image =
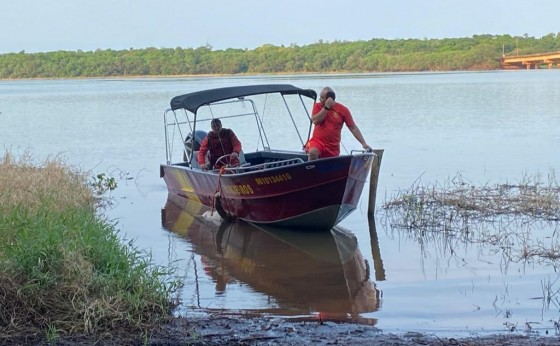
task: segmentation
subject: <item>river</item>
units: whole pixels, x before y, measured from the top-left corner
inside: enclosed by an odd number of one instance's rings
[[[115,205],[106,212],[126,242],[133,239],[135,246],[150,253],[155,263],[177,268],[177,276],[186,284],[178,294],[183,303],[177,314],[189,315],[215,311],[268,314],[299,317],[330,316],[374,325],[386,332],[435,332],[455,335],[476,332],[503,332],[509,329],[525,330],[527,321],[534,331],[554,330],[554,322],[560,319],[560,283],[554,261],[518,259],[502,244],[474,243],[438,234],[420,237],[414,232],[393,228],[381,209],[386,202],[415,184],[440,185],[459,176],[475,186],[500,183],[518,183],[529,177],[541,177],[543,181],[560,168],[560,106],[560,70],[533,70],[485,72],[253,76],[219,77],[0,81],[0,145],[17,156],[29,150],[39,163],[47,157],[60,156],[81,170],[107,174],[117,179],[118,188],[110,193]],[[166,210],[167,190],[159,175],[159,164],[165,160],[163,113],[173,96],[201,89],[254,83],[288,83],[318,91],[327,84],[337,92],[337,100],[349,107],[370,146],[385,149],[379,179],[376,216],[373,226],[367,216],[367,188],[364,192],[358,209],[342,222],[344,245],[356,239],[354,268],[343,267],[348,291],[335,293],[330,278],[344,260],[339,242],[334,248],[341,252],[335,267],[316,264],[309,243],[333,240],[324,238],[279,240],[256,229],[242,231],[208,226],[208,232],[237,236],[240,244],[230,246],[242,260],[229,262],[224,248],[216,247],[216,238],[205,239],[204,224],[189,234],[173,231],[173,225],[180,224],[181,212]],[[529,235],[534,244],[557,241],[557,225],[552,223],[534,230],[523,228],[517,231]],[[343,130],[343,145],[348,150],[360,147],[347,129]],[[367,290],[362,300],[354,295],[348,276],[353,274],[360,289]],[[268,249],[270,257],[257,254],[259,248],[246,249],[243,244]],[[332,248],[332,243],[312,248],[318,251]],[[250,243],[243,235],[252,234]],[[373,228],[378,239],[371,239]],[[333,294],[342,301],[335,303]]]

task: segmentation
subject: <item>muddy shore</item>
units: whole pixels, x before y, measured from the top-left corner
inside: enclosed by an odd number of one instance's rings
[[[514,334],[505,334],[480,337],[475,336],[466,338],[441,338],[437,336],[411,332],[400,334],[385,333],[376,327],[356,324],[314,321],[296,322],[274,318],[262,318],[246,320],[236,317],[214,317],[210,319],[202,319],[189,321],[186,326],[193,329],[194,342],[201,345],[227,345],[231,344],[242,345],[556,345],[560,344],[560,337],[556,336],[543,337]],[[177,323],[186,323],[178,320]]]
[[[560,344],[560,336],[549,330],[550,336],[507,333],[481,336],[473,336],[462,338],[440,337],[436,335],[411,332],[399,334],[385,333],[376,327],[356,324],[314,321],[293,321],[276,318],[248,318],[225,316],[212,316],[204,318],[178,318],[163,328],[148,335],[132,335],[119,332],[94,336],[62,336],[54,343],[50,343],[39,336],[20,336],[16,338],[0,339],[0,345],[101,345],[105,346],[122,345],[281,345],[413,345],[502,345],[514,346],[531,345],[551,346]]]

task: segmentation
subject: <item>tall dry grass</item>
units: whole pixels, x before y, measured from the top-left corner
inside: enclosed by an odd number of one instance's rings
[[[439,248],[452,249],[454,243],[474,243],[491,245],[499,248],[507,259],[514,261],[529,260],[559,262],[560,258],[560,189],[555,172],[551,170],[545,178],[538,174],[531,176],[524,176],[519,183],[509,183],[477,185],[466,179],[459,174],[443,183],[424,184],[418,179],[409,189],[400,191],[382,205],[381,222],[393,231],[403,231],[422,244],[445,241]]]
[[[39,165],[35,164],[30,153],[26,152],[18,160],[7,151],[0,163],[0,212],[16,208],[24,208],[31,212],[48,203],[53,210],[58,211],[68,208],[87,206],[93,207],[94,199],[91,191],[87,185],[88,175],[70,167],[59,157],[47,160]]]
[[[96,199],[88,181],[88,175],[67,165],[59,157],[34,165],[31,155],[27,154],[16,160],[10,153],[6,153],[0,163],[0,342],[22,335],[33,335],[51,342],[59,336],[75,333],[95,334],[109,332],[145,332],[170,317],[173,306],[171,295],[176,288],[176,282],[171,279],[171,270],[152,264],[150,254],[135,248],[132,242],[123,244],[113,224],[101,219],[96,210]]]

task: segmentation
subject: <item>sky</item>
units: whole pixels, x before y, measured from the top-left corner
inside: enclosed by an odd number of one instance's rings
[[[231,48],[252,49],[268,44],[278,46],[305,45],[320,42],[369,40],[375,38],[392,39],[405,39],[460,38],[483,34],[539,37],[560,33],[560,0],[539,0],[535,2],[520,0],[327,0],[318,1],[298,0],[40,0],[0,0],[0,54],[17,52],[84,51],[112,49],[171,48],[195,48],[209,45],[214,51]]]

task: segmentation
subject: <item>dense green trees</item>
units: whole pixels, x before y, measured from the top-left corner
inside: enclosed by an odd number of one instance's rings
[[[0,78],[52,78],[169,75],[264,73],[387,72],[428,71],[485,70],[500,68],[499,57],[505,55],[560,51],[560,33],[551,33],[541,38],[527,37],[513,37],[509,35],[476,35],[470,38],[425,39],[401,39],[397,40],[373,39],[366,41],[347,42],[343,41],[325,42],[321,41],[305,46],[294,45],[289,47],[269,45],[264,45],[253,50],[239,49],[213,50],[209,45],[196,48],[153,48],[124,50],[62,51],[43,53],[13,53],[0,55]]]

